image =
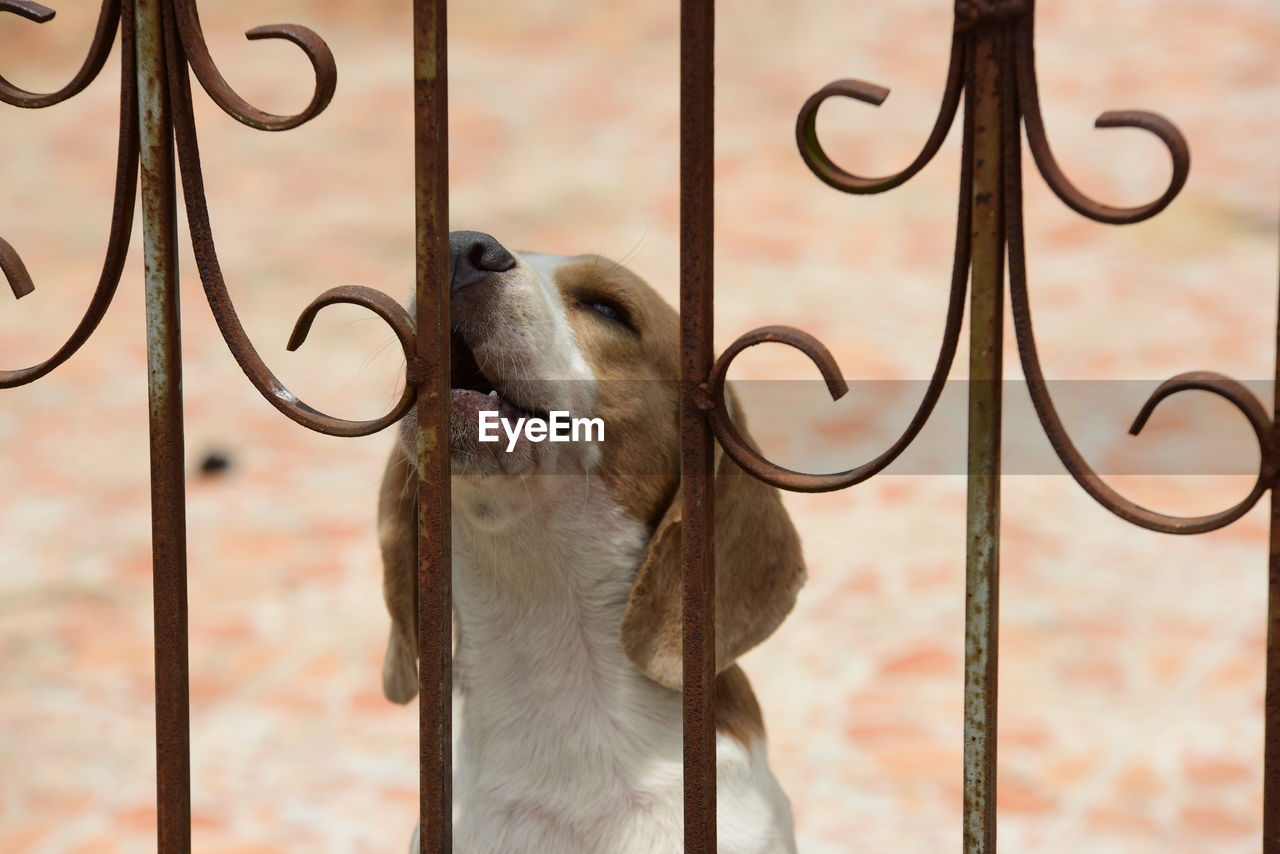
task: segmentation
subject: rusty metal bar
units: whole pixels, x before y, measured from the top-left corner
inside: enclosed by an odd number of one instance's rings
[[[452,848],[452,727],[450,463],[449,457],[450,389],[449,246],[446,0],[414,0],[415,201],[416,205],[416,363],[409,364],[409,378],[422,377],[416,405],[417,426],[419,603],[419,689],[420,851],[424,854],[449,854]]]
[[[185,854],[190,851],[190,778],[184,448],[182,412],[182,373],[178,284],[175,167],[165,47],[165,14],[162,0],[136,0],[137,82],[139,101],[149,396],[153,565],[154,591],[158,845],[161,854]]]
[[[965,854],[994,854],[996,846],[996,722],[997,704],[1002,343],[1005,233],[1003,210],[1002,133],[1010,83],[1003,67],[1004,33],[993,25],[982,25],[975,37],[966,111],[966,133],[971,134],[972,202],[972,283],[971,298],[967,524],[963,839]]]
[[[1280,486],[1280,473],[1273,469],[1269,484],[1271,491],[1269,545],[1267,631],[1265,693],[1262,854],[1280,854],[1280,498],[1276,491]],[[1269,433],[1271,459],[1280,459],[1280,386],[1280,308],[1278,308],[1276,342],[1276,360],[1273,389],[1273,416]]]
[[[682,443],[681,474],[682,491],[683,617],[684,846],[685,854],[713,854],[717,849],[716,818],[715,709],[714,445],[708,417],[707,381],[713,365],[714,131],[714,0],[681,0],[680,260],[681,380],[680,426]]]

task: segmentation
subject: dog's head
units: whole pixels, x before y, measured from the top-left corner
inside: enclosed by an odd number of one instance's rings
[[[490,236],[473,232],[452,233],[452,404],[451,441],[455,514],[476,514],[475,505],[492,512],[494,491],[518,494],[521,508],[553,491],[557,477],[529,478],[531,474],[595,478],[618,509],[653,532],[634,578],[618,631],[629,659],[652,679],[673,688],[681,688],[681,531],[678,315],[652,288],[625,267],[594,255],[568,257],[509,252]],[[718,672],[772,633],[790,610],[805,575],[799,540],[775,488],[751,478],[722,453],[716,467],[716,651]],[[416,694],[416,519],[411,458],[416,422],[409,417],[384,477],[379,530],[384,562],[384,593],[394,626],[384,672],[384,689],[390,699],[405,703]],[[513,424],[520,418],[546,418],[555,410],[604,422],[603,442],[534,442],[523,436],[511,444],[500,431],[500,442],[480,442],[481,413],[491,412]],[[547,482],[530,490],[529,480]]]

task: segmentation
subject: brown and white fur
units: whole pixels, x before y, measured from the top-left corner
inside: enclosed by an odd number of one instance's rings
[[[682,850],[681,602],[677,315],[646,283],[624,267],[596,256],[521,255],[509,269],[484,274],[452,295],[455,370],[469,358],[498,395],[456,387],[452,394],[452,579],[457,632],[453,674],[461,728],[455,733],[454,850],[460,854],[676,854]],[[725,456],[716,472],[718,851],[722,854],[795,854],[790,804],[768,767],[761,710],[736,658],[771,634],[789,612],[805,575],[799,540],[775,489],[747,476]],[[410,416],[388,464],[381,493],[379,533],[384,562],[384,594],[393,625],[382,679],[387,697],[403,704],[416,696],[416,527],[412,464],[415,423]],[[606,441],[598,444],[520,443],[513,451],[476,441],[479,408],[566,411],[605,419]]]

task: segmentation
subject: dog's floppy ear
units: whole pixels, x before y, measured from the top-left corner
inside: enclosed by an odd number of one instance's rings
[[[383,595],[392,622],[383,667],[382,679],[384,695],[391,701],[402,704],[411,701],[418,694],[417,651],[417,566],[417,496],[414,468],[398,442],[393,449],[381,483],[378,512],[378,533],[383,565]]]
[[[799,539],[776,488],[752,478],[717,447],[715,490],[716,673],[726,670],[734,660],[769,636],[788,614],[805,579],[805,568]],[[682,587],[681,528],[682,490],[678,490],[653,534],[632,586],[621,629],[623,647],[631,661],[652,679],[679,691],[682,687]],[[747,437],[741,417],[734,418],[740,432]],[[738,410],[730,393],[730,411]]]

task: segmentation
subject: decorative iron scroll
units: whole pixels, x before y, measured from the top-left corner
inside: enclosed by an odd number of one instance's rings
[[[294,128],[318,116],[332,99],[338,74],[331,51],[321,37],[306,27],[290,24],[259,26],[246,32],[247,39],[283,39],[298,45],[312,63],[317,82],[309,105],[296,115],[280,116],[262,111],[237,94],[222,76],[207,49],[194,0],[173,0],[164,7],[167,76],[183,189],[197,265],[213,315],[236,360],[257,389],[275,408],[312,430],[333,435],[356,436],[371,434],[402,418],[413,405],[423,372],[414,350],[414,327],[406,309],[396,300],[381,291],[359,286],[337,287],[322,294],[304,310],[287,345],[291,351],[302,345],[318,311],[329,304],[346,303],[365,307],[389,325],[404,352],[407,368],[404,392],[389,412],[376,419],[351,422],[322,413],[297,398],[270,371],[245,333],[228,294],[214,244],[199,156],[188,71],[192,71],[211,98],[229,115],[252,128],[274,131]],[[102,273],[85,315],[66,343],[50,358],[27,369],[0,371],[0,388],[22,385],[45,375],[72,356],[95,330],[109,306],[119,283],[135,211],[139,152],[138,94],[133,4],[127,0],[104,0],[90,49],[79,71],[65,87],[48,94],[28,92],[0,77],[0,100],[19,107],[36,108],[51,106],[72,97],[91,83],[104,65],[118,29],[122,31],[121,112],[113,214]],[[16,298],[21,298],[35,289],[18,251],[0,237],[0,268]],[[54,11],[30,0],[0,0],[0,12],[11,12],[40,24],[54,18]]]
[[[181,358],[177,300],[177,165],[198,269],[211,311],[237,363],[265,399],[288,417],[312,430],[336,436],[363,436],[382,430],[418,406],[418,503],[420,508],[421,808],[423,850],[446,851],[449,845],[450,758],[449,493],[447,436],[448,408],[448,291],[446,62],[444,0],[413,0],[414,23],[417,232],[417,321],[390,295],[364,286],[335,287],[321,294],[301,312],[287,346],[291,351],[303,345],[316,315],[327,306],[343,302],[370,310],[391,328],[406,358],[406,378],[401,398],[381,417],[356,422],[327,415],[300,400],[275,377],[248,337],[232,304],[218,261],[204,187],[190,85],[191,73],[221,110],[247,126],[272,132],[298,127],[322,113],[336,91],[337,69],[331,50],[313,30],[293,24],[259,26],[245,33],[248,39],[283,39],[299,46],[312,65],[316,82],[310,103],[296,115],[273,115],[251,104],[228,84],[206,48],[195,0],[102,0],[96,29],[82,66],[65,86],[50,93],[29,92],[0,77],[0,100],[17,107],[42,108],[67,100],[91,84],[121,33],[120,119],[113,209],[101,275],[80,323],[52,356],[28,368],[0,371],[0,389],[30,383],[51,372],[76,353],[101,323],[120,282],[141,185],[147,309],[155,643],[158,848],[165,854],[186,854],[190,849],[189,712]],[[0,237],[0,269],[16,299],[30,294],[35,286],[18,250]],[[0,9],[40,24],[53,19],[55,11],[31,0],[0,0]]]
[[[1144,528],[1170,533],[1201,533],[1231,524],[1255,505],[1273,481],[1277,463],[1269,438],[1272,420],[1264,404],[1240,382],[1212,372],[1184,373],[1160,385],[1141,409],[1129,432],[1137,435],[1158,403],[1177,392],[1195,389],[1211,392],[1229,401],[1246,417],[1259,441],[1260,465],[1254,488],[1241,502],[1218,513],[1195,517],[1171,516],[1141,507],[1108,487],[1082,457],[1063,427],[1047,389],[1034,340],[1026,284],[1018,126],[1022,124],[1037,167],[1052,190],[1072,209],[1095,221],[1112,224],[1134,223],[1150,218],[1167,207],[1186,183],[1190,162],[1188,146],[1181,132],[1165,117],[1145,111],[1109,111],[1096,118],[1096,128],[1141,128],[1159,138],[1169,151],[1173,169],[1167,189],[1153,202],[1128,209],[1095,201],[1076,188],[1057,164],[1044,131],[1034,65],[1034,1],[958,2],[950,63],[937,120],[919,155],[902,171],[880,178],[862,177],[836,164],[824,151],[815,128],[819,109],[829,98],[844,97],[879,106],[890,91],[867,81],[847,79],[831,82],[803,104],[796,123],[796,138],[801,157],[819,179],[840,191],[857,194],[880,193],[900,186],[924,168],[937,153],[952,126],[962,95],[973,87],[974,42],[981,31],[997,28],[1001,31],[1000,72],[1017,99],[1002,131],[1004,138],[1005,207],[1011,305],[1021,358],[1036,411],[1052,444],[1068,471],[1092,497],[1113,513]],[[807,492],[831,491],[858,484],[885,469],[910,443],[928,420],[946,381],[957,348],[970,265],[972,220],[971,129],[966,128],[952,282],[942,346],[922,401],[901,437],[876,459],[847,471],[822,475],[792,471],[770,461],[741,439],[728,413],[723,390],[728,367],[742,349],[765,342],[784,343],[805,353],[819,368],[835,400],[846,391],[830,353],[812,335],[784,327],[765,327],[745,333],[719,357],[708,381],[711,421],[716,437],[740,466],[759,478],[784,489]]]
[[[1049,393],[1035,343],[1027,285],[1023,215],[1021,146],[1024,131],[1036,168],[1053,191],[1069,208],[1094,221],[1116,225],[1144,221],[1168,207],[1186,183],[1191,158],[1183,135],[1167,118],[1145,111],[1103,112],[1095,127],[1142,129],[1158,138],[1168,151],[1173,169],[1165,191],[1147,204],[1126,208],[1105,204],[1082,193],[1063,172],[1052,153],[1042,120],[1034,56],[1034,0],[957,0],[947,76],[935,123],[919,153],[901,171],[882,177],[863,177],[836,163],[819,142],[816,115],[829,98],[844,97],[879,106],[889,90],[864,80],[840,79],[819,89],[801,106],[794,131],[801,158],[821,181],[844,193],[873,194],[899,187],[923,169],[939,151],[964,100],[958,215],[946,321],[934,369],[919,405],[898,439],[876,458],[846,471],[823,474],[800,473],[770,461],[741,437],[727,408],[724,383],[733,361],[743,350],[764,343],[781,343],[801,351],[817,366],[834,400],[849,390],[831,353],[815,337],[791,327],[767,326],[742,334],[703,372],[702,349],[710,345],[710,274],[700,267],[710,240],[689,230],[710,229],[709,211],[683,222],[682,314],[686,395],[727,453],[752,476],[786,490],[820,493],[854,486],[884,470],[911,444],[928,420],[942,392],[957,351],[966,295],[971,297],[966,602],[963,850],[968,854],[994,854],[996,847],[996,734],[998,670],[1001,395],[1005,278],[1021,364],[1038,419],[1067,471],[1103,508],[1136,525],[1159,533],[1198,534],[1222,528],[1244,516],[1270,489],[1272,498],[1263,815],[1263,854],[1280,854],[1280,500],[1276,496],[1280,438],[1275,416],[1240,381],[1206,371],[1180,374],[1159,385],[1140,408],[1129,432],[1138,435],[1160,402],[1177,393],[1199,389],[1225,399],[1246,418],[1259,444],[1259,468],[1252,489],[1241,501],[1219,512],[1185,518],[1145,508],[1118,493],[1091,468],[1067,433]],[[694,74],[681,74],[685,111],[681,174],[693,191],[681,195],[690,212],[710,190],[711,153],[689,129],[710,134],[711,104]],[[709,537],[685,534],[686,604],[704,608],[713,600]],[[686,691],[695,681],[715,644],[685,615]],[[710,810],[686,808],[686,827],[697,821],[698,833],[686,833],[686,851],[706,854],[714,852],[714,804]],[[702,437],[687,416],[681,426],[685,444],[686,516],[712,511],[689,500],[687,483],[702,456]],[[696,758],[699,785],[715,780],[712,756],[686,752],[686,775]],[[694,17],[681,36],[687,46],[709,41],[713,26]],[[709,18],[710,1],[684,0],[685,9],[698,8]],[[686,776],[686,805],[694,798]],[[705,676],[698,690],[712,690]]]

